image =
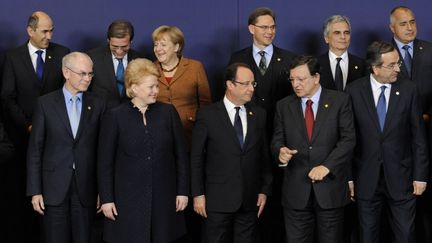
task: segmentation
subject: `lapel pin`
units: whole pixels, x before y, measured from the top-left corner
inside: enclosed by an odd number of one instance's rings
[[[49,56],[48,55],[48,59],[51,59],[53,57]]]
[[[280,62],[281,60],[281,58],[277,58],[277,61]]]
[[[424,48],[421,46],[418,48],[421,50]]]
[[[249,111],[249,115],[252,116],[253,114],[253,112],[251,111]]]
[[[327,108],[330,106],[327,104],[325,104],[324,107]]]
[[[400,94],[399,91],[396,91],[396,95],[399,95]]]
[[[87,109],[90,110],[91,110],[91,106],[88,106]]]
[[[358,67],[359,66],[354,66],[354,70],[355,68],[357,71]]]

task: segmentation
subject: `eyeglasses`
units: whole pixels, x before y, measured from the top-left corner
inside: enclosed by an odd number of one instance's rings
[[[402,63],[402,61],[397,61],[399,62],[388,64],[390,65],[385,66],[381,64],[380,66],[385,68],[394,70],[396,66],[399,67],[401,67]]]
[[[74,73],[80,76],[81,80],[82,79],[85,77],[87,77],[91,79],[93,76],[94,78],[94,73],[92,72],[87,73],[85,72],[80,72],[82,73],[77,72],[66,66],[67,70],[68,69]]]
[[[315,76],[310,76],[308,77],[303,77],[293,78],[289,78],[290,82],[293,83],[297,82],[302,83],[303,83],[308,79],[312,77],[313,77]]]
[[[257,86],[257,82],[255,81],[249,81],[241,82],[234,80],[231,81],[234,83],[235,83],[239,84],[243,86],[247,86],[251,85],[255,88]]]
[[[259,28],[264,31],[270,31],[268,30],[273,31],[276,29],[276,25],[266,26],[268,25],[253,25],[258,28]]]

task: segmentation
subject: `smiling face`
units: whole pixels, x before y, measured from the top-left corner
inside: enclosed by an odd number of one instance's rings
[[[391,20],[390,27],[391,31],[394,33],[394,37],[401,42],[405,44],[407,44],[414,40],[416,38],[417,32],[416,21],[413,12],[408,9],[396,9],[391,16]]]
[[[177,53],[179,50],[179,43],[175,44],[167,34],[163,34],[160,38],[154,41],[154,47],[153,49],[156,57],[160,63],[165,64],[170,63],[170,61],[175,59],[177,57]]]
[[[126,36],[122,38],[112,37],[108,39],[109,49],[110,47],[111,52],[114,56],[116,58],[123,58],[128,52],[130,48],[131,43],[129,34],[128,36],[127,34]]]
[[[157,99],[157,96],[159,92],[159,88],[158,77],[154,75],[149,74],[149,75],[142,76],[138,81],[137,83],[132,84],[131,88],[134,94],[134,99],[138,99],[140,104],[145,105],[147,105],[155,103]]]
[[[350,42],[351,32],[347,23],[345,22],[338,22],[331,24],[329,27],[329,31],[325,37],[325,41],[329,46],[330,52],[331,50],[334,54],[339,55],[343,54],[348,48],[350,44]]]
[[[268,15],[264,15],[257,17],[256,22],[257,23],[248,26],[249,30],[253,37],[253,41],[256,46],[261,49],[263,49],[267,46],[271,44],[276,35],[275,22],[272,16]]]

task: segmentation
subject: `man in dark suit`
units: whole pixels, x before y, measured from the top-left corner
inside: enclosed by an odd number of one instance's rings
[[[381,216],[382,208],[387,206],[390,225],[394,235],[393,242],[402,243],[415,242],[414,225],[416,202],[416,197],[422,194],[425,190],[428,177],[428,163],[427,146],[420,102],[415,85],[408,80],[398,76],[401,64],[399,54],[391,43],[376,41],[368,47],[366,61],[371,71],[371,75],[362,78],[349,85],[346,91],[351,95],[356,125],[357,143],[353,161],[353,175],[360,227],[361,242],[368,243],[379,242]]]
[[[266,204],[266,200],[271,191],[271,182],[272,178],[265,125],[266,120],[265,111],[261,108],[248,104],[252,97],[256,83],[252,72],[246,64],[234,63],[227,68],[225,75],[226,92],[223,100],[199,110],[192,137],[191,164],[192,193],[195,211],[205,218],[206,235],[210,243],[227,243],[254,242],[256,235],[256,222]]]
[[[249,65],[254,75],[257,85],[251,102],[265,109],[267,113],[267,133],[269,142],[273,129],[273,121],[276,102],[288,95],[293,93],[288,77],[289,77],[288,68],[295,54],[291,52],[277,47],[272,43],[276,35],[276,18],[274,12],[268,8],[257,8],[249,15],[248,24],[248,29],[252,36],[252,45],[236,52],[232,54],[229,64],[239,62]],[[281,242],[283,237],[283,226],[282,209],[280,203],[281,175],[279,169],[273,164],[273,169],[274,180],[272,197],[269,199],[267,208],[259,225],[262,237],[264,242]]]
[[[329,47],[329,51],[320,56],[318,60],[321,66],[321,71],[320,73],[321,77],[320,82],[321,86],[328,89],[343,91],[348,83],[364,76],[365,72],[365,67],[364,60],[348,52],[349,44],[350,46],[351,30],[351,25],[348,17],[340,15],[333,15],[326,19],[323,26],[324,38]]]
[[[349,96],[344,93],[325,89],[320,86],[320,67],[316,58],[308,56],[300,56],[293,60],[290,69],[290,78],[295,94],[285,98],[277,103],[275,119],[275,127],[271,147],[274,154],[284,171],[282,190],[282,202],[284,214],[286,234],[286,243],[313,243],[315,225],[316,233],[319,242],[327,242],[338,243],[342,242],[344,207],[349,201],[349,192],[348,181],[351,156],[355,145],[355,134],[352,109]]]
[[[390,29],[394,35],[392,42],[399,54],[400,60],[402,60],[403,64],[400,68],[399,75],[408,79],[411,79],[417,86],[420,94],[420,98],[423,109],[423,114],[426,114],[428,110],[432,108],[432,47],[432,43],[422,40],[416,39],[417,33],[416,20],[413,12],[409,8],[402,6],[398,6],[391,11],[390,18]],[[424,118],[429,119],[431,115],[428,115]]]
[[[13,189],[8,195],[9,208],[14,210],[7,210],[6,215],[8,221],[10,240],[7,242],[24,242],[37,241],[38,236],[38,227],[35,221],[34,213],[25,197],[25,160],[29,133],[32,127],[32,117],[37,98],[42,95],[60,88],[63,84],[61,69],[61,58],[68,53],[69,49],[65,47],[51,42],[54,27],[52,19],[45,12],[37,11],[30,16],[27,23],[27,33],[29,37],[28,42],[21,46],[8,52],[6,56],[3,68],[1,95],[2,103],[4,110],[4,121],[9,134],[17,149],[16,154],[15,163],[10,165],[7,180],[9,184],[14,184]]]
[[[83,243],[90,243],[92,223],[98,205],[96,183],[96,165],[97,143],[99,131],[99,122],[106,105],[103,100],[86,92],[93,76],[91,58],[84,53],[74,52],[63,57],[62,68],[63,74],[66,81],[63,88],[41,97],[38,101],[34,116],[32,131],[30,137],[27,158],[27,195],[32,196],[32,203],[34,210],[43,216],[43,242],[48,243],[66,242]]]
[[[94,73],[95,75],[91,84],[89,90],[105,99],[107,103],[107,107],[110,108],[115,106],[127,99],[124,87],[124,72],[126,69],[128,63],[132,60],[144,56],[131,48],[132,41],[134,37],[134,27],[129,21],[120,19],[112,22],[109,27],[107,33],[107,40],[108,44],[88,51],[89,56],[92,58],[94,65]]]

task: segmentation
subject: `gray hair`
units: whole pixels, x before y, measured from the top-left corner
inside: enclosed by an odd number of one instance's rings
[[[351,26],[349,18],[347,16],[339,15],[333,15],[326,19],[323,26],[323,33],[325,37],[329,34],[330,28],[331,25],[335,23],[345,22],[348,26],[350,33],[351,31]]]

